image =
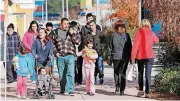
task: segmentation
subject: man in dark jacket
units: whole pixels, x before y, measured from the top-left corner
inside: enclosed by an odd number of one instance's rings
[[[89,12],[86,16],[86,20],[87,22],[85,26],[82,26],[82,33],[88,33],[91,28],[90,29],[89,22],[96,19],[94,18],[97,16],[95,16],[90,13]],[[96,28],[101,31],[101,27],[97,24],[96,23]]]
[[[17,80],[17,76],[16,72],[11,68],[13,68],[12,61],[13,57],[18,53],[18,49],[20,45],[20,39],[19,35],[15,32],[14,31],[14,26],[12,23],[8,25],[7,30],[7,42],[6,53],[7,51],[6,58],[7,56],[6,60],[7,66],[6,70],[7,74],[7,82],[10,83],[11,83]]]
[[[87,39],[91,38],[92,40],[93,38],[94,45],[93,45],[95,50],[98,52],[98,58],[96,62],[95,77],[95,84],[97,80],[96,78],[98,73],[99,73],[100,84],[103,84],[104,80],[103,79],[104,75],[103,70],[104,70],[103,65],[103,45],[104,41],[105,37],[104,39],[104,35],[98,28],[97,30],[97,26],[95,20],[93,20],[89,22],[89,25],[91,29],[91,33],[92,34],[88,33],[89,38],[88,36]]]
[[[86,25],[82,26],[81,31],[81,39],[82,41],[79,47],[78,48],[80,52],[84,47],[84,43],[83,42],[84,38],[82,36],[87,34],[90,33],[91,33],[91,29],[89,25],[89,23],[91,20],[95,20],[95,16],[91,13],[88,13],[86,16],[86,21],[87,21]],[[78,84],[82,84],[82,76],[83,78],[82,74],[82,70],[83,58],[82,57],[78,57],[76,66],[77,70],[76,75],[76,81]],[[100,26],[96,24],[96,29],[100,30],[101,32],[101,27]]]
[[[94,49],[96,50],[98,54],[98,58],[96,62],[95,75],[95,84],[96,82],[96,78],[98,73],[99,73],[100,83],[101,84],[103,84],[103,79],[104,75],[103,70],[104,70],[103,65],[103,57],[102,59],[103,53],[103,42],[104,36],[102,32],[96,28],[96,22],[93,20],[92,19],[89,23],[90,29],[91,29],[88,33],[84,34],[82,34],[82,43],[85,43],[86,40],[92,39],[94,43],[93,48]]]

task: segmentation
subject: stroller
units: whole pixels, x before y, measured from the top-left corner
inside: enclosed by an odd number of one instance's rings
[[[38,87],[39,83],[38,85],[38,79],[36,82],[36,90],[34,91],[33,98],[34,99],[44,98],[45,97],[47,99],[55,99],[55,95],[53,91],[52,90],[53,86],[52,88],[52,73],[53,69],[52,71],[53,67],[52,69],[53,65],[51,68],[50,77],[51,77],[49,83],[49,87],[47,90],[45,87],[45,85],[44,85],[42,90],[41,91]],[[42,67],[38,68],[37,61],[36,59],[35,64],[37,76],[39,73],[39,69]],[[51,63],[51,60],[47,61]]]

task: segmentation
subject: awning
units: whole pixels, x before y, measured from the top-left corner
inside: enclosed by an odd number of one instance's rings
[[[42,17],[42,12],[34,12],[33,15],[35,17]],[[59,17],[61,15],[59,14],[52,14],[48,13],[48,17]],[[46,13],[44,11],[44,16],[46,16]]]

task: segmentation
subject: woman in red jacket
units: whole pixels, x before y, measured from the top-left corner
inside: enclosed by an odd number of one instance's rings
[[[134,62],[135,58],[137,59],[138,69],[138,82],[140,90],[137,95],[139,97],[143,96],[144,95],[143,86],[143,81],[144,65],[146,70],[145,73],[146,80],[145,89],[145,97],[148,98],[149,96],[151,80],[151,72],[154,60],[154,53],[152,48],[154,43],[158,43],[159,41],[158,37],[156,37],[155,33],[151,30],[151,26],[150,22],[146,19],[143,19],[141,25],[141,29],[140,27],[136,33],[135,33],[133,46],[132,50],[131,57],[132,62]]]

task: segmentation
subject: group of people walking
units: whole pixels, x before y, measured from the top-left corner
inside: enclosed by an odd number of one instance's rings
[[[81,27],[77,22],[73,21],[69,22],[68,18],[62,18],[61,20],[60,27],[54,30],[53,29],[53,24],[49,22],[46,24],[46,28],[39,28],[38,24],[35,20],[31,22],[28,30],[24,35],[21,42],[19,34],[14,31],[14,27],[11,23],[7,28],[7,59],[6,63],[7,73],[7,79],[8,83],[17,82],[17,91],[18,97],[22,97],[25,98],[27,94],[27,77],[30,73],[30,78],[33,84],[38,79],[35,67],[41,68],[45,69],[46,74],[50,74],[53,68],[55,59],[57,65],[60,83],[60,93],[67,95],[74,96],[75,87],[75,83],[82,84],[83,79],[82,70],[84,69],[86,81],[86,91],[88,95],[95,95],[95,84],[97,84],[97,76],[99,73],[99,83],[104,84],[103,50],[105,38],[100,26],[96,24],[95,20],[95,16],[90,13],[85,16],[87,21],[86,25]],[[115,32],[111,35],[110,39],[109,48],[109,55],[112,59],[114,70],[114,76],[116,89],[115,90],[116,94],[124,95],[124,92],[126,84],[126,71],[129,62],[134,63],[135,57],[137,60],[139,72],[139,81],[140,93],[139,91],[138,96],[144,95],[143,88],[143,72],[144,64],[146,67],[146,88],[145,92],[147,98],[148,96],[150,87],[151,73],[154,55],[153,53],[152,46],[154,42],[158,42],[158,39],[155,35],[151,30],[151,26],[148,20],[142,20],[142,26],[135,34],[133,47],[131,39],[129,35],[126,31],[126,27],[124,23],[119,23],[115,25]],[[18,66],[14,63],[18,61]],[[13,57],[18,57],[18,60]]]

